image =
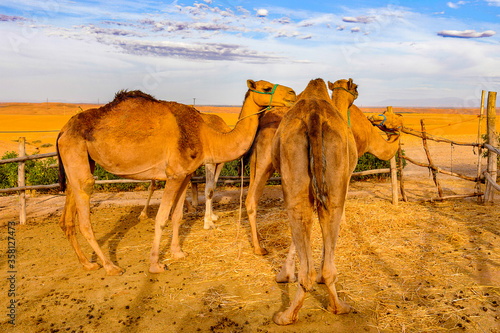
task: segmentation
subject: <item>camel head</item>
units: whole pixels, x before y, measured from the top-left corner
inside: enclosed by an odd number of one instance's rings
[[[394,135],[399,135],[400,131],[403,126],[403,117],[399,114],[395,114],[392,110],[388,110],[383,113],[384,114],[372,115],[367,118],[372,124],[388,134],[389,136]]]
[[[334,100],[336,95],[340,92],[344,91],[347,92],[352,95],[352,101],[349,101],[351,105],[358,96],[357,87],[357,86],[350,77],[348,81],[344,79],[338,80],[334,83],[329,82],[328,80],[328,88],[333,91],[332,92],[332,100]]]
[[[259,105],[260,107],[283,106],[291,107],[297,98],[294,90],[288,87],[281,85],[277,84],[273,84],[269,82],[261,80],[259,81],[247,80],[247,85],[249,89],[244,99],[252,98],[255,104]]]

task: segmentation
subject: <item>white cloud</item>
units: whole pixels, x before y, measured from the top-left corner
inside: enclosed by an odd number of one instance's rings
[[[496,32],[491,30],[489,30],[481,32],[477,32],[474,30],[466,30],[462,31],[452,30],[443,30],[439,32],[436,34],[443,37],[468,38],[475,38],[490,37],[496,34]]]
[[[486,0],[488,4],[488,5],[493,6],[499,6],[500,8],[500,0]]]
[[[362,23],[366,24],[374,21],[374,17],[366,16],[360,16],[356,17],[344,17],[341,19],[345,22],[352,23]]]
[[[257,12],[257,16],[260,17],[267,17],[269,13],[268,10],[264,9],[258,9]]]
[[[468,3],[469,2],[463,1],[459,1],[455,3],[453,2],[447,2],[447,6],[450,8],[454,9],[458,9],[461,5],[464,5]]]

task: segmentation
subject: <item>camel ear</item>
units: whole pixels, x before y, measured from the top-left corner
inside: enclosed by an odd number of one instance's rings
[[[351,90],[353,86],[353,82],[352,78],[349,78],[348,83],[348,89]]]
[[[256,90],[256,85],[255,81],[251,80],[247,80],[247,85],[249,89]]]
[[[333,86],[334,87],[332,82],[328,81],[328,88],[331,90],[333,90]]]

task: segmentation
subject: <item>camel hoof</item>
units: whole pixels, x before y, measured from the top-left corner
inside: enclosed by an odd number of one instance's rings
[[[142,220],[148,219],[148,217],[147,212],[143,211],[142,211],[139,216],[139,219]]]
[[[297,321],[297,318],[288,317],[285,312],[278,312],[280,313],[276,313],[273,317],[273,320],[276,324],[281,325],[287,325],[292,324]]]
[[[318,275],[317,280],[316,278],[316,283],[319,284],[325,284],[325,280],[322,275]]]
[[[172,255],[171,256],[175,259],[181,259],[186,257],[186,254],[184,252],[180,251],[176,252],[172,252]]]
[[[101,266],[99,264],[95,263],[90,263],[90,262],[87,264],[83,264],[84,271],[85,270],[89,271],[93,270],[97,270],[100,269]]]
[[[351,311],[351,307],[346,303],[340,300],[338,306],[332,307],[331,304],[329,304],[327,309],[328,311],[338,315],[341,314],[346,314],[350,312]]]
[[[122,275],[125,271],[125,270],[115,265],[110,265],[104,267],[106,271],[106,275],[111,276],[117,276]]]
[[[259,247],[258,248],[254,248],[254,253],[258,255],[267,255],[268,253],[268,252],[265,248]]]
[[[212,214],[211,217],[212,222],[213,221],[217,221],[219,218],[219,216],[215,214]]]
[[[204,224],[204,228],[205,230],[214,229],[216,228],[215,224],[211,221],[207,219],[206,219]]]
[[[297,281],[295,274],[291,274],[283,273],[281,270],[276,276],[275,281],[278,283],[293,283]]]
[[[151,264],[149,270],[150,273],[156,274],[164,272],[166,270],[166,266],[165,264],[153,263],[155,264]]]

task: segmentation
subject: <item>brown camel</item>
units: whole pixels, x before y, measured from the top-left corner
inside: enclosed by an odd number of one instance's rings
[[[272,147],[273,165],[280,171],[285,203],[287,208],[293,240],[301,263],[298,278],[299,286],[291,305],[283,312],[277,313],[273,319],[277,324],[284,325],[295,322],[307,292],[311,290],[317,274],[314,266],[310,240],[314,210],[317,210],[323,236],[323,264],[320,268],[321,280],[327,285],[330,301],[328,310],[337,314],[350,312],[350,307],[339,299],[335,288],[336,272],[334,261],[334,251],[344,208],[350,178],[358,159],[355,139],[349,126],[348,110],[357,96],[357,87],[351,80],[339,82],[342,97],[337,100],[345,108],[338,110],[330,99],[325,82],[321,78],[310,82],[295,105],[285,114],[273,140]]]
[[[284,115],[290,109],[287,107],[276,107],[264,113],[259,122],[259,127],[253,145],[249,151],[250,177],[248,192],[245,203],[251,229],[252,241],[254,248],[254,253],[263,255],[269,253],[260,244],[260,237],[257,230],[256,216],[259,199],[262,195],[267,181],[271,176],[274,170],[271,157],[271,142]],[[397,129],[402,127],[401,117],[391,112],[387,112],[367,118],[357,106],[353,105],[349,108],[349,116],[352,129],[359,157],[368,152],[380,159],[387,160],[393,157],[399,146],[399,133]],[[277,278],[278,282],[294,281],[294,269],[289,267],[289,269],[280,273]],[[331,89],[340,84],[328,82],[329,87],[332,92],[332,101],[337,101],[343,94],[342,89]],[[388,134],[388,142],[384,139],[373,125],[379,126]],[[296,262],[289,259],[287,262],[294,264]]]
[[[88,110],[72,117],[59,133],[57,144],[60,169],[60,184],[64,190],[66,175],[68,179],[66,203],[60,222],[61,227],[71,243],[83,267],[88,270],[98,269],[99,265],[88,260],[79,247],[75,233],[75,217],[77,213],[80,230],[101,261],[108,275],[120,275],[125,271],[114,264],[106,257],[96,241],[90,221],[90,196],[93,191],[94,180],[92,173],[96,162],[111,173],[127,178],[145,180],[166,180],[165,189],[155,221],[155,233],[150,258],[150,272],[157,273],[164,271],[165,265],[159,263],[159,249],[162,232],[172,209],[173,236],[171,246],[172,257],[184,257],[179,244],[178,233],[186,187],[193,172],[204,163],[222,163],[233,160],[244,154],[251,146],[257,129],[259,116],[264,107],[290,105],[296,100],[295,92],[287,87],[263,81],[247,80],[248,89],[246,94],[239,122],[230,133],[221,133],[209,127],[194,108],[173,102],[160,101],[139,91],[119,93],[112,102],[100,108]]]
[[[212,205],[213,197],[216,187],[217,181],[225,163],[212,164],[208,162],[205,166],[206,181],[205,188],[205,207],[206,205],[204,220],[204,229],[216,228],[215,227],[214,221],[218,220],[218,216],[213,213]],[[201,117],[206,124],[219,132],[224,133],[230,132],[231,128],[226,124],[222,118],[214,114],[200,113]],[[141,219],[148,217],[147,212],[150,200],[155,189],[156,184],[153,179],[149,188],[148,197],[145,205],[140,215]],[[184,203],[188,208],[188,210],[194,210],[194,208],[186,199]]]

